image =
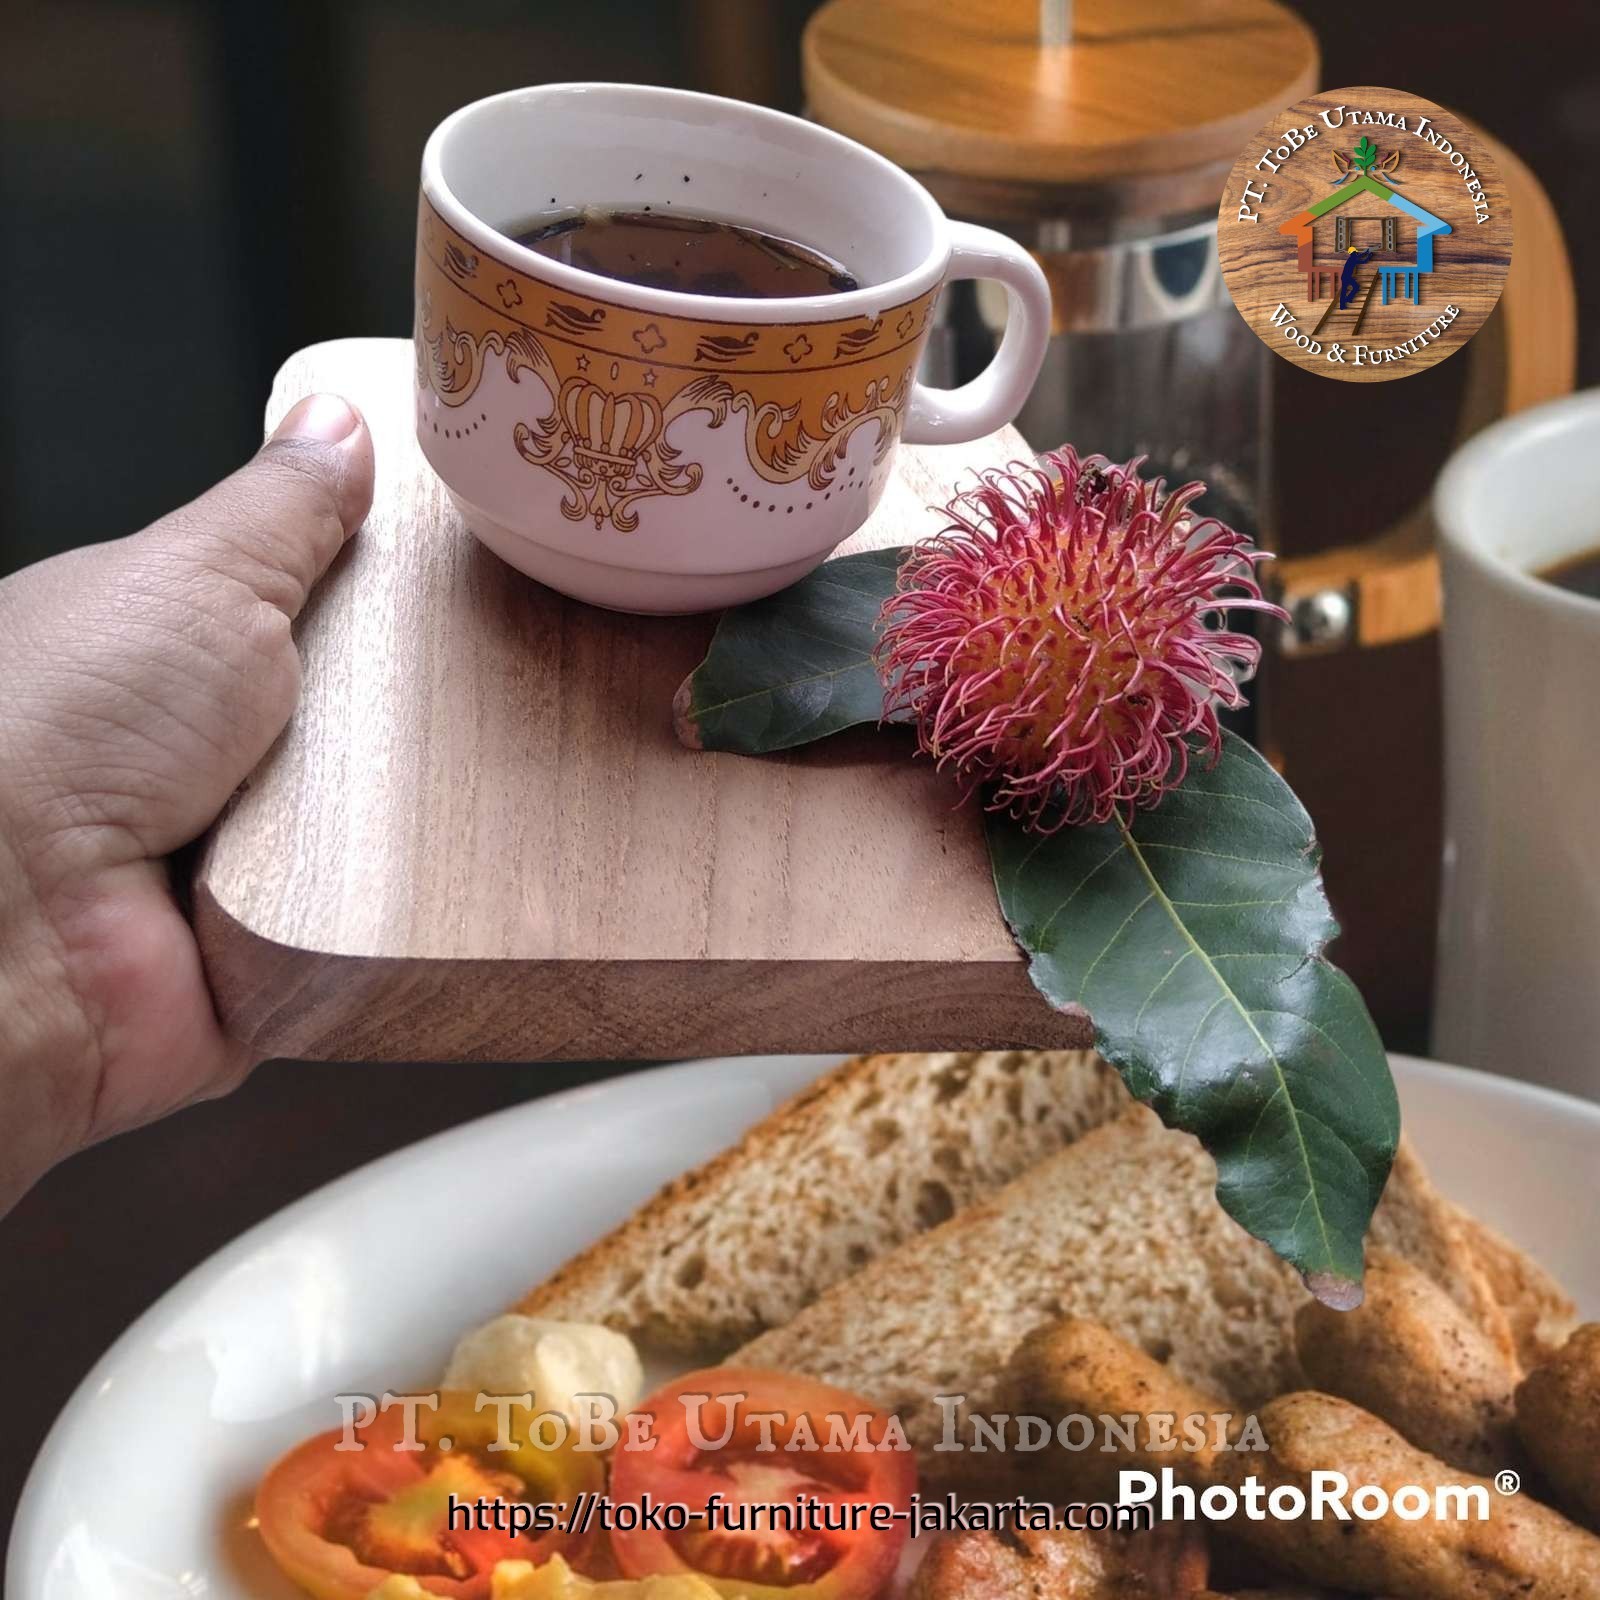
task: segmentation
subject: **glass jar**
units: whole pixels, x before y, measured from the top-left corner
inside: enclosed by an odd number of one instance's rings
[[[1200,477],[1209,485],[1203,509],[1259,539],[1267,533],[1270,355],[1232,307],[1219,268],[1215,212],[1209,211],[1146,221],[1100,222],[1058,217],[1022,222],[971,217],[999,227],[1034,252],[1050,277],[1055,305],[1053,338],[1039,380],[1016,424],[1031,446],[1042,451],[1066,442],[1120,460],[1140,455],[1172,485]],[[956,283],[944,298],[925,360],[929,381],[948,384],[967,380],[989,361],[1004,325],[1006,298],[985,283]]]

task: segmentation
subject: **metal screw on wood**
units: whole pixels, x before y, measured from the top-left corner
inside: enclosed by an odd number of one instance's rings
[[[1280,650],[1283,655],[1306,655],[1339,649],[1353,641],[1356,604],[1352,592],[1346,589],[1329,588],[1300,595],[1287,602],[1290,618],[1280,633]]]

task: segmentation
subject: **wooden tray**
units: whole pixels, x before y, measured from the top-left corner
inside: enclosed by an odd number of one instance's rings
[[[361,406],[375,434],[379,477],[372,515],[321,585],[298,626],[306,680],[297,716],[206,843],[197,875],[195,921],[225,1027],[266,1054],[345,1059],[638,1059],[721,1053],[1087,1044],[1085,1019],[1054,1013],[1034,991],[998,911],[976,813],[953,809],[954,789],[911,755],[908,734],[861,729],[790,756],[753,759],[686,752],[671,732],[672,694],[703,653],[715,619],[639,619],[573,604],[510,570],[470,537],[413,443],[410,344],[362,339],[308,348],[282,368],[267,411],[269,428],[305,393],[336,390]],[[958,473],[1025,453],[1010,429],[969,447],[905,448],[878,513],[847,549],[901,543],[933,529],[926,505],[946,499]]]

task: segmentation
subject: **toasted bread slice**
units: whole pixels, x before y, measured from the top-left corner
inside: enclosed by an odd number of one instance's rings
[[[1003,1190],[836,1285],[786,1326],[752,1341],[736,1357],[741,1365],[793,1370],[839,1385],[899,1414],[931,1483],[979,1482],[1007,1464],[990,1454],[936,1450],[949,1422],[960,1442],[971,1442],[970,1416],[1007,1412],[1008,1364],[1028,1335],[1069,1315],[1090,1318],[1174,1369],[1179,1377],[1245,1412],[1305,1383],[1294,1343],[1294,1315],[1308,1297],[1296,1273],[1224,1213],[1215,1198],[1216,1166],[1193,1137],[1164,1128],[1153,1113],[1138,1106],[1039,1164]],[[1476,1307],[1478,1291],[1451,1258],[1454,1223],[1412,1154],[1397,1169],[1380,1209],[1389,1250],[1432,1274],[1437,1264]],[[941,1408],[936,1395],[966,1397]]]
[[[901,1242],[936,1225],[1090,1130],[1117,1116],[1132,1103],[1115,1070],[1089,1051],[876,1055],[850,1060],[780,1108],[723,1155],[675,1180],[635,1215],[528,1294],[515,1309],[527,1314],[608,1324],[664,1351],[700,1356],[721,1354],[790,1318],[826,1289]]]
[[[1027,1335],[1068,1315],[1094,1319],[1145,1352],[1170,1361],[1179,1376],[1237,1406],[1253,1406],[1301,1381],[1293,1343],[1293,1313],[1305,1294],[1296,1273],[1224,1213],[1214,1198],[1215,1166],[1196,1140],[1164,1128],[1153,1112],[1138,1106],[1036,1166],[1003,1190],[836,1286],[784,1327],[754,1340],[738,1355],[739,1364],[790,1370],[826,1379],[898,1413],[930,1480],[968,1480],[995,1462],[992,1457],[934,1450],[944,1426],[936,1395],[966,1396],[952,1411],[958,1438],[970,1441],[969,1416],[1004,1413],[1008,1362]]]
[[[1519,1363],[1527,1371],[1544,1363],[1563,1346],[1577,1325],[1577,1306],[1558,1282],[1538,1263],[1493,1228],[1459,1209],[1456,1218],[1470,1249],[1508,1323]]]

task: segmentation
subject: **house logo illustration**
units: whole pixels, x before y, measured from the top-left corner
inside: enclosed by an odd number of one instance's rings
[[[1381,288],[1381,304],[1388,305],[1398,292],[1419,306],[1423,279],[1434,271],[1435,239],[1453,232],[1449,222],[1399,194],[1394,186],[1402,181],[1395,171],[1404,153],[1397,147],[1384,162],[1384,178],[1373,175],[1379,152],[1370,139],[1363,138],[1349,157],[1331,151],[1340,175],[1327,195],[1280,225],[1279,232],[1295,239],[1297,270],[1306,277],[1306,300],[1318,301],[1331,277],[1337,278],[1335,299],[1311,330],[1315,338],[1338,312],[1356,312],[1348,333],[1360,334],[1373,296]],[[1360,267],[1374,262],[1369,283],[1361,293]],[[1338,271],[1333,273],[1325,266],[1330,250]],[[1366,201],[1350,208],[1350,201]]]
[[[1307,369],[1350,381],[1383,381],[1423,370],[1467,343],[1495,306],[1510,261],[1511,207],[1485,140],[1435,105],[1398,91],[1364,88],[1320,94],[1292,108],[1255,138],[1236,163],[1218,214],[1222,270],[1239,311],[1271,348]]]

